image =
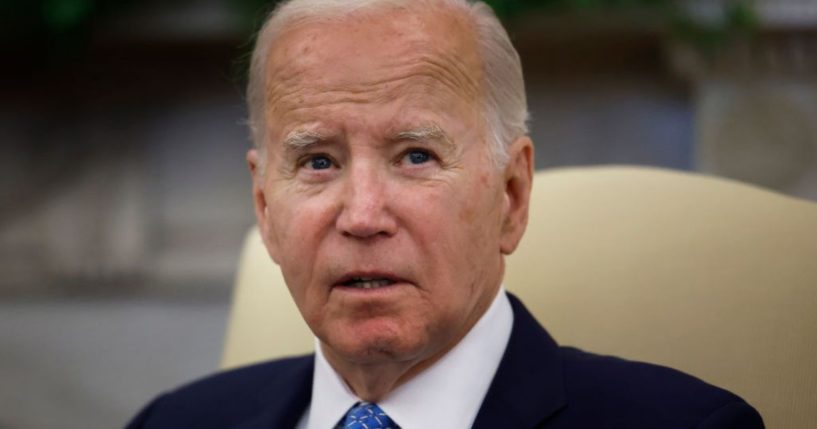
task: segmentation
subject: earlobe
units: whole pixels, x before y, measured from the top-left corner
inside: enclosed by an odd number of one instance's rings
[[[503,254],[510,254],[515,250],[526,228],[528,216],[529,201],[533,177],[533,145],[529,137],[523,136],[514,141],[508,148],[509,160],[505,168],[505,179],[503,221],[500,243],[500,249]]]
[[[255,149],[250,149],[247,153],[246,157],[248,167],[250,171],[252,182],[252,191],[254,207],[257,220],[259,227],[265,223],[266,211],[266,200],[263,191],[263,179],[260,170],[260,161],[261,163],[259,152]]]
[[[264,191],[264,176],[261,155],[257,149],[250,149],[247,153],[246,157],[252,180],[252,190],[253,204],[260,235],[265,246],[272,259],[277,263],[278,262],[275,247],[270,239],[269,220],[269,208],[266,195]]]

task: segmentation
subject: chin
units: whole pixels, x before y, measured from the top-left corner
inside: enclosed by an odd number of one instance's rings
[[[352,330],[352,335],[340,338],[329,336],[328,341],[324,341],[339,357],[347,361],[359,364],[376,364],[390,362],[396,362],[412,360],[419,356],[425,348],[426,342],[413,338],[400,332],[382,330],[373,332],[367,329]]]

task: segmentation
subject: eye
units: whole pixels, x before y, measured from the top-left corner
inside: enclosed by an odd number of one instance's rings
[[[405,154],[405,160],[411,164],[416,165],[426,163],[432,159],[432,155],[428,152],[424,150],[414,149]]]
[[[328,157],[324,155],[314,155],[305,160],[303,164],[307,168],[315,170],[323,170],[331,168],[333,164],[332,160]]]

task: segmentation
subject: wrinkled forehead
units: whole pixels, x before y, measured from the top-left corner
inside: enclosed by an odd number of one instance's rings
[[[354,92],[394,88],[407,83],[435,86],[474,104],[482,100],[482,64],[475,35],[474,25],[463,12],[437,7],[428,9],[394,8],[353,12],[342,15],[298,20],[285,26],[277,35],[267,55],[266,96],[267,108],[275,110],[278,104],[293,101],[291,95],[299,89],[320,92],[340,90]]]

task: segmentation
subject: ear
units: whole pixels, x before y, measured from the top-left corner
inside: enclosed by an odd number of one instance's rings
[[[265,192],[265,187],[264,160],[260,157],[264,156],[256,149],[250,149],[247,153],[246,157],[252,180],[252,192],[255,215],[260,234],[264,244],[271,258],[278,264],[277,253],[277,246],[274,244],[275,240],[271,239],[271,233],[269,209]]]
[[[503,254],[511,254],[516,248],[526,228],[528,217],[529,201],[533,177],[533,145],[531,139],[525,135],[515,140],[508,148],[509,159],[504,171],[504,181],[505,185],[503,207],[503,218],[500,242],[500,249]]]

